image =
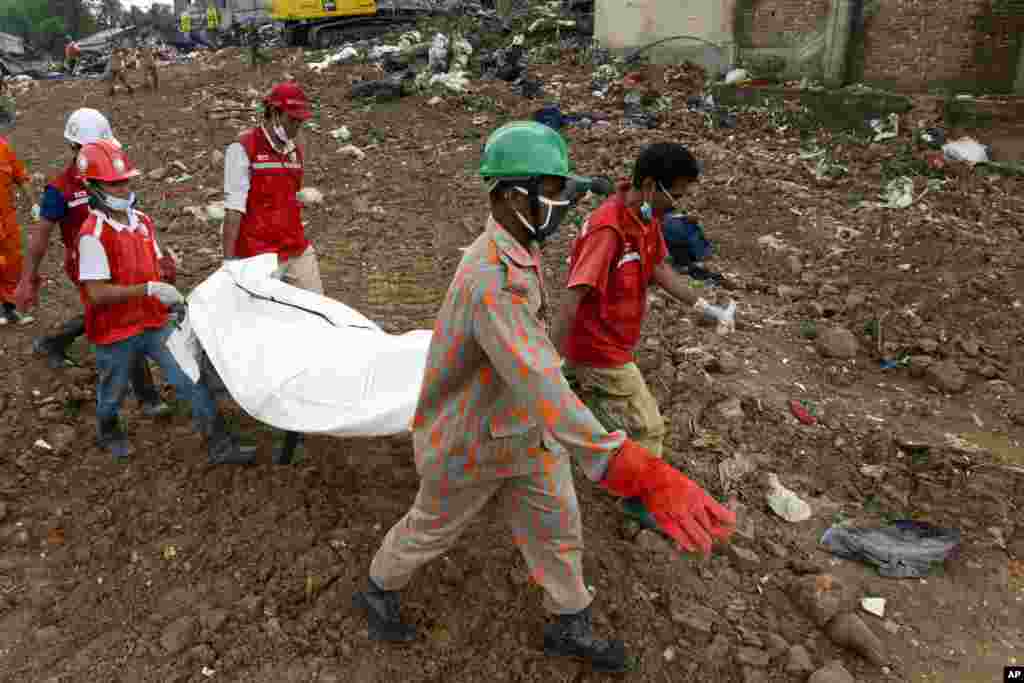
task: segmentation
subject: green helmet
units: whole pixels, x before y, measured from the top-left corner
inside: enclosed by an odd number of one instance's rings
[[[515,121],[500,127],[491,134],[485,145],[480,166],[480,176],[489,179],[514,178],[527,178],[543,176],[571,177],[568,154],[568,145],[558,132],[546,125],[532,121]]]

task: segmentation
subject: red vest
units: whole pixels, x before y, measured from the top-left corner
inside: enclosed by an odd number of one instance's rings
[[[604,295],[596,290],[589,292],[580,303],[572,330],[568,334],[566,356],[570,362],[597,367],[616,367],[632,361],[634,350],[639,341],[647,304],[647,292],[659,256],[660,221],[654,220],[640,232],[642,226],[630,214],[621,192],[606,201],[589,216],[583,232],[576,240],[571,250],[570,265],[576,262],[584,239],[600,230],[612,229],[618,237],[619,250],[612,260],[612,268]]]
[[[111,284],[131,286],[160,280],[160,274],[152,221],[148,216],[136,213],[141,224],[134,230],[126,229],[118,230],[106,224],[105,216],[93,211],[81,229],[81,235],[97,236],[103,246],[110,266]],[[109,345],[137,335],[147,330],[163,327],[167,320],[167,308],[155,297],[139,297],[115,304],[96,305],[91,303],[83,285],[82,289],[86,310],[86,333],[89,340],[96,345]]]
[[[65,271],[73,284],[78,285],[79,268],[78,263],[78,237],[83,225],[90,215],[89,200],[86,188],[77,174],[73,162],[62,173],[51,180],[49,184],[62,194],[67,205],[67,210],[60,222],[61,238],[65,248],[65,258],[64,263]]]
[[[293,157],[279,154],[271,147],[262,129],[254,128],[242,134],[240,141],[248,156],[250,167],[250,183],[245,214],[242,219],[235,251],[238,257],[245,258],[267,253],[276,253],[284,259],[300,256],[310,244],[305,235],[301,220],[301,207],[296,197],[302,186],[303,174],[303,159],[301,151],[297,149]]]

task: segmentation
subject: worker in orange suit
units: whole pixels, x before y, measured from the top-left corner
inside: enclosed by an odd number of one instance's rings
[[[26,197],[31,196],[32,192],[30,179],[24,165],[16,156],[10,143],[6,137],[0,136],[0,302],[2,306],[0,313],[0,325],[31,323],[33,318],[18,313],[15,303],[15,291],[21,275],[22,265],[22,241],[12,189],[15,185]]]

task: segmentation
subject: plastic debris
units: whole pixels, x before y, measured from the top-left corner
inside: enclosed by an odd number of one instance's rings
[[[880,618],[884,618],[886,601],[884,598],[865,598],[861,600],[861,606],[863,610]]]
[[[793,399],[789,403],[790,410],[794,417],[798,419],[803,425],[816,425],[817,419],[813,412],[813,407],[805,401]]]
[[[448,72],[449,56],[449,41],[448,37],[441,33],[437,33],[434,37],[428,53],[429,67],[431,72],[437,74]]]
[[[963,137],[955,141],[948,143],[942,146],[942,151],[946,159],[953,161],[962,161],[967,163],[972,166],[981,163],[989,162],[987,147],[970,137]]]
[[[207,220],[212,222],[223,221],[225,217],[226,213],[225,207],[223,202],[215,202],[206,206],[205,211]]]
[[[910,177],[903,176],[892,180],[887,184],[886,189],[882,196],[885,208],[898,209],[903,209],[908,207],[914,202],[914,186],[913,181]]]
[[[730,70],[725,77],[725,84],[735,84],[745,82],[750,80],[750,76],[747,70],[738,68]]]
[[[448,90],[455,93],[465,93],[470,82],[463,71],[455,71],[444,74],[437,74],[432,77],[429,82],[431,86],[440,84]]]
[[[43,439],[38,439],[34,444],[35,447],[51,451],[53,450],[53,447]]]
[[[296,196],[299,201],[304,205],[308,206],[311,205],[323,203],[323,193],[316,188],[308,187],[299,191]]]
[[[342,142],[348,142],[351,138],[351,132],[346,126],[342,126],[330,132],[331,137]]]
[[[360,160],[366,159],[366,153],[354,145],[349,144],[344,146],[338,150],[338,153],[346,156],[350,156]]]
[[[767,504],[778,516],[787,521],[793,523],[804,521],[810,518],[812,514],[809,504],[802,500],[792,491],[784,487],[775,474],[770,474],[768,478],[770,490],[766,496]]]
[[[820,541],[830,552],[840,557],[861,561],[876,567],[881,576],[893,578],[918,578],[926,576],[934,566],[942,563],[952,555],[960,544],[961,537],[960,530],[936,527],[928,523],[909,520],[900,520],[888,526],[879,528],[861,528],[834,526],[825,531]]]
[[[891,113],[886,119],[873,119],[869,124],[874,133],[874,142],[879,142],[897,137],[899,133],[899,115],[895,113]]]

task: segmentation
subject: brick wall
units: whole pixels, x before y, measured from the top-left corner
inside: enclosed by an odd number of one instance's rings
[[[850,75],[851,79],[914,90],[942,88],[965,91],[1008,91],[1013,85],[1020,45],[1020,33],[1024,28],[1024,0],[882,0],[879,10],[866,20],[860,38],[861,44],[854,49]]]
[[[743,38],[743,44],[748,47],[758,48],[787,46],[799,42],[800,38],[815,31],[824,24],[827,18],[832,0],[747,0],[738,10],[743,14],[740,24],[746,26],[746,34]]]

